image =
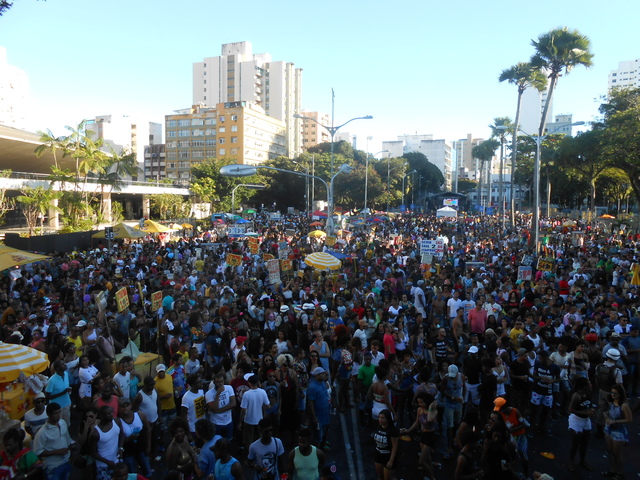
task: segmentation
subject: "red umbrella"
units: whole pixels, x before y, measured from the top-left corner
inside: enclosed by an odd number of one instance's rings
[[[322,211],[318,210],[314,212],[313,211],[312,216],[316,216],[326,218],[328,214]]]
[[[325,225],[321,222],[317,221],[310,223],[310,226],[322,226]]]

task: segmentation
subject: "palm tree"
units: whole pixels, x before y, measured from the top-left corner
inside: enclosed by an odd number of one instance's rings
[[[485,163],[490,162],[495,153],[495,150],[499,147],[499,142],[493,139],[489,139],[472,148],[472,157],[481,161],[480,172],[478,186],[478,194],[479,206],[482,207],[482,174]],[[491,200],[490,167],[489,169],[488,193],[487,197],[489,205],[490,205]]]
[[[57,169],[58,167],[57,157],[56,153],[58,149],[64,152],[66,148],[66,143],[67,139],[63,136],[57,137],[52,133],[50,129],[47,129],[46,132],[38,131],[37,134],[40,135],[40,141],[42,144],[37,147],[34,152],[36,156],[41,157],[46,150],[51,150],[54,158],[54,164]]]
[[[522,97],[526,89],[530,87],[534,88],[541,92],[547,87],[547,78],[539,69],[534,67],[531,63],[525,62],[520,62],[515,65],[507,69],[503,70],[499,77],[500,82],[506,81],[511,84],[516,85],[518,94],[515,120],[513,126],[511,169],[510,200],[510,215],[511,227],[515,228],[515,214],[514,175],[516,167],[517,151],[517,137],[519,125]]]
[[[593,54],[589,52],[590,46],[590,40],[576,30],[570,30],[566,27],[555,29],[538,37],[538,40],[531,40],[536,52],[531,58],[531,65],[545,70],[550,81],[547,95],[540,121],[538,133],[539,139],[544,135],[547,118],[555,87],[559,77],[564,73],[568,74],[576,66],[582,65],[588,68],[592,65]],[[538,150],[534,170],[534,206],[532,224],[534,230],[533,243],[537,251],[539,239],[539,201],[540,187],[539,183],[540,155]]]
[[[509,130],[513,130],[513,121],[508,117],[496,117],[493,124],[488,126],[492,132],[492,138],[498,138],[500,142],[500,158],[499,181],[499,194],[498,196],[500,205],[499,209],[502,225],[504,228],[504,196],[503,187],[504,153],[504,144],[506,135]]]
[[[531,40],[536,52],[531,58],[531,66],[545,70],[550,81],[548,92],[539,127],[539,136],[543,135],[552,98],[558,79],[563,73],[567,74],[577,66],[591,67],[593,55],[589,50],[591,42],[588,37],[581,34],[576,30],[570,30],[566,27],[555,29],[538,37],[538,40]]]

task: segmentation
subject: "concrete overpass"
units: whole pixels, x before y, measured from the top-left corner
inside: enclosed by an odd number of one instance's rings
[[[121,187],[116,190],[107,185],[102,185],[91,179],[85,182],[83,178],[77,187],[74,183],[51,182],[48,178],[51,174],[51,166],[55,164],[53,153],[49,150],[45,151],[41,157],[36,156],[34,151],[41,144],[39,135],[0,124],[0,170],[12,170],[11,176],[4,178],[0,178],[0,188],[5,189],[9,192],[18,192],[26,187],[35,188],[39,186],[62,191],[73,191],[78,187],[81,191],[85,191],[100,195],[103,202],[107,203],[105,211],[111,212],[110,204],[113,198],[123,202],[126,216],[132,218],[149,215],[149,205],[148,196],[155,194],[175,194],[183,196],[190,196],[189,188],[180,188],[153,182],[131,181],[123,181]],[[62,157],[62,152],[58,152],[56,158],[59,168],[75,171],[76,167],[73,157]],[[57,228],[57,215],[50,214],[50,227]],[[141,210],[134,208],[134,204],[140,202],[142,206]]]

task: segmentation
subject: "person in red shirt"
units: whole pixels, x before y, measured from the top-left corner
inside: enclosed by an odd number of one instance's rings
[[[478,334],[479,337],[483,336],[485,331],[488,315],[486,310],[484,309],[481,301],[476,301],[476,307],[468,312],[468,322],[470,329],[471,333]]]
[[[385,327],[385,333],[383,338],[383,342],[385,358],[389,360],[389,355],[397,353],[395,346],[396,340],[394,336],[394,331],[392,325],[386,322]]]
[[[560,295],[566,302],[567,298],[567,297],[570,293],[570,286],[568,282],[568,275],[564,274],[562,278],[558,283],[559,296]]]

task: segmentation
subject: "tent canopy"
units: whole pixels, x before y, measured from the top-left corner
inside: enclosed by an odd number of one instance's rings
[[[437,210],[436,215],[438,217],[457,217],[457,211],[450,207],[446,206]]]

